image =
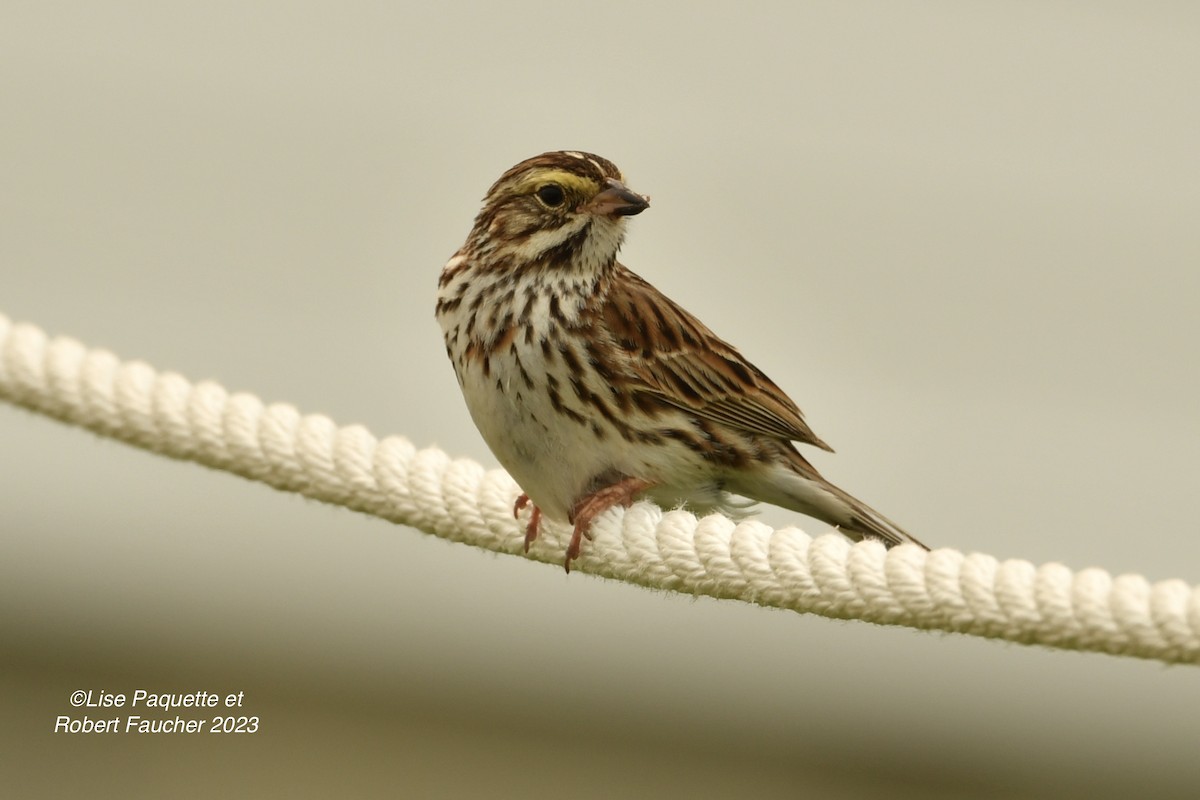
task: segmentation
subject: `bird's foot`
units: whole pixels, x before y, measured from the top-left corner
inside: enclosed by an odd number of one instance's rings
[[[528,553],[532,544],[536,539],[539,533],[541,517],[541,511],[536,505],[532,505],[532,508],[529,521],[526,527],[526,532],[524,540],[524,552]],[[516,498],[513,511],[514,517],[519,518],[521,512],[527,505],[531,505],[529,496],[523,493]]]
[[[602,513],[618,505],[628,508],[632,503],[635,495],[653,486],[653,482],[638,478],[626,477],[613,484],[601,488],[576,500],[569,518],[574,525],[573,534],[568,547],[564,564],[566,570],[569,574],[571,561],[579,556],[583,538],[592,539],[590,530],[593,520]]]

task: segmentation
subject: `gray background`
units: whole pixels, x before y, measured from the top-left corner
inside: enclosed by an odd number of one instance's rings
[[[838,454],[813,456],[822,471],[936,546],[1199,581],[1195,488],[1199,477],[1200,97],[1200,18],[1194,4],[1014,3],[543,4],[19,3],[0,3],[0,312],[172,370],[493,464],[461,401],[431,312],[438,269],[464,238],[484,190],[510,164],[547,149],[585,148],[615,160],[654,207],[633,221],[623,260],[730,339],[794,396]],[[8,407],[0,407],[0,762],[13,796],[79,792],[160,796],[368,794],[387,790],[449,795],[932,796],[1194,796],[1200,781],[1196,670],[845,623],[642,590],[482,552],[124,447]],[[65,737],[48,733],[79,689],[240,692],[264,724],[257,737]],[[766,522],[822,525],[769,509]]]

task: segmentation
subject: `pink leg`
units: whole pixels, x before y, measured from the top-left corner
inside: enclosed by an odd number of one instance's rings
[[[526,533],[524,541],[524,550],[527,554],[531,545],[536,539],[540,530],[541,510],[535,505],[533,505],[530,518],[526,528]],[[513,512],[515,517],[519,518],[520,513],[525,506],[530,504],[530,500],[527,494],[522,493],[517,499],[515,503]]]
[[[628,508],[632,503],[635,495],[654,485],[653,482],[639,478],[627,477],[615,483],[601,488],[576,500],[569,519],[574,523],[574,530],[566,555],[564,566],[569,574],[571,561],[579,556],[583,536],[591,540],[590,528],[594,518],[605,511],[618,505]]]

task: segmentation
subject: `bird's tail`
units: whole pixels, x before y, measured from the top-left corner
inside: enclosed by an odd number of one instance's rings
[[[728,490],[757,500],[793,510],[835,525],[845,534],[856,541],[866,538],[876,538],[889,548],[904,543],[912,543],[928,550],[927,546],[889,519],[825,479],[798,453],[794,453],[794,461],[788,465],[774,464],[750,475],[731,480],[727,485]]]
[[[891,520],[843,490],[821,478],[824,489],[837,497],[849,510],[849,516],[846,522],[830,521],[839,526],[843,533],[857,541],[867,537],[879,539],[888,548],[905,543],[915,544],[926,550],[931,549]]]

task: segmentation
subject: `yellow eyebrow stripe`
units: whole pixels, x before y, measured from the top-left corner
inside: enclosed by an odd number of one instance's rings
[[[567,192],[583,196],[588,196],[598,191],[599,187],[595,181],[564,170],[550,169],[534,171],[519,182],[518,189],[523,192],[530,192],[547,183],[556,183],[563,187]]]

